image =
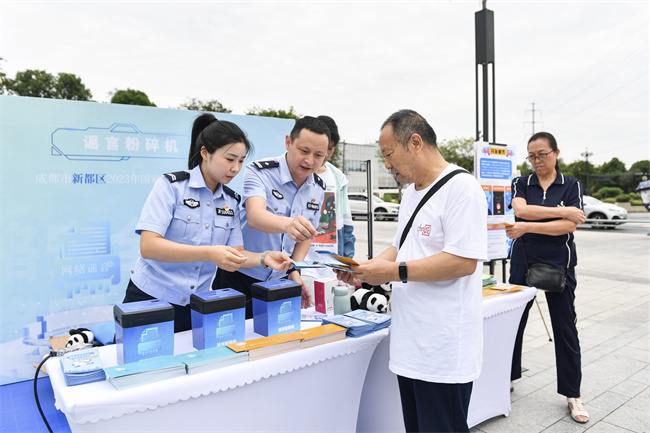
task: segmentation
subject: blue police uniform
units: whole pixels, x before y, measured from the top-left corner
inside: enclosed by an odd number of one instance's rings
[[[243,245],[238,207],[239,195],[226,186],[220,184],[214,194],[206,186],[199,165],[192,170],[166,174],[157,180],[144,205],[139,222],[136,227],[136,233],[140,234],[143,230],[154,232],[173,242],[190,245],[223,245],[238,247]],[[189,316],[190,294],[209,290],[217,266],[211,262],[168,263],[145,259],[140,256],[131,272],[131,282],[143,293],[135,298],[141,298],[145,295],[164,300],[180,307],[187,307]],[[129,296],[129,291],[134,289],[129,286],[125,302],[139,300]]]
[[[531,233],[527,233],[513,241],[510,256],[511,262],[509,283],[526,285],[526,263],[545,263],[567,270],[567,285],[562,293],[545,292],[552,324],[556,356],[557,384],[557,392],[568,397],[579,397],[581,378],[581,356],[576,322],[577,318],[574,305],[576,284],[575,271],[577,256],[573,233],[555,236]],[[512,198],[519,197],[525,199],[528,205],[555,207],[571,206],[583,209],[583,191],[581,183],[576,179],[558,172],[555,181],[544,191],[540,185],[536,173],[526,176],[515,178],[512,183]],[[512,380],[521,378],[521,357],[524,330],[533,301],[529,301],[526,307],[520,323],[515,343],[511,375]],[[551,219],[536,221],[539,222],[553,221]],[[527,221],[517,217],[516,221]],[[525,249],[525,258],[521,248]]]
[[[251,197],[263,197],[266,201],[266,209],[276,215],[293,218],[302,215],[317,228],[320,215],[320,205],[323,201],[325,184],[317,174],[310,175],[299,189],[293,180],[287,163],[286,153],[280,156],[250,163],[245,167],[240,206],[241,228],[245,250],[256,252],[261,252],[269,250],[282,251],[291,257],[296,243],[285,233],[268,233],[249,227],[245,205],[246,200]],[[250,283],[282,278],[286,276],[286,272],[281,272],[261,267],[242,269],[234,273],[218,270],[213,286],[230,286],[247,294],[247,317],[252,317]]]

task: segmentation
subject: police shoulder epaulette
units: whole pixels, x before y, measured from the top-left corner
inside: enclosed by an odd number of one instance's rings
[[[279,166],[279,162],[274,160],[266,160],[262,161],[254,161],[253,163],[258,169],[275,168]]]
[[[179,171],[177,172],[164,174],[164,175],[171,183],[175,182],[188,179],[190,178],[190,173],[186,171]]]
[[[223,189],[226,193],[234,198],[239,202],[240,202],[241,198],[241,196],[236,192],[230,188],[224,185],[223,184]]]
[[[325,183],[322,178],[315,173],[313,174],[315,182],[324,189],[326,188]]]

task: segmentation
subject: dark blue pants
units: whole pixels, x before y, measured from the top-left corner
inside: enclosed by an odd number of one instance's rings
[[[567,397],[579,397],[581,381],[581,356],[578,333],[576,326],[577,318],[574,305],[575,299],[575,291],[577,284],[575,276],[575,269],[568,269],[567,274],[567,283],[563,293],[544,292],[546,297],[552,325],[556,359],[557,385],[557,392]],[[511,380],[519,379],[521,375],[521,363],[524,332],[530,310],[535,300],[531,300],[526,306],[518,330],[514,347],[511,374]],[[526,271],[526,266],[511,265],[509,283],[514,284],[526,285],[525,277]]]
[[[426,382],[397,375],[402,405],[402,409],[406,432],[469,432],[467,421],[468,410],[473,383],[453,384]]]
[[[191,314],[190,305],[182,306],[171,304],[174,308],[174,332],[180,332],[192,329],[191,322]],[[157,299],[140,290],[130,279],[123,302],[126,303]]]

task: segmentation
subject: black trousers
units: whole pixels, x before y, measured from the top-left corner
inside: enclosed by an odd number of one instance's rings
[[[252,295],[251,288],[252,284],[262,281],[251,277],[238,271],[232,272],[225,271],[221,269],[217,269],[217,272],[212,284],[213,291],[214,290],[226,288],[231,288],[240,292],[246,296],[246,308],[245,306],[246,319],[249,319],[253,317],[252,303]]]
[[[547,300],[553,332],[556,360],[557,392],[567,397],[580,397],[581,376],[581,355],[577,327],[576,329],[577,316],[575,310],[575,291],[577,284],[575,273],[575,269],[568,269],[566,287],[562,293],[544,292]],[[531,300],[526,306],[519,326],[515,342],[511,372],[511,380],[519,379],[521,375],[521,364],[524,332],[528,318],[529,312],[535,300]],[[509,283],[525,285],[526,266],[511,265]]]
[[[191,323],[191,312],[190,305],[182,306],[171,304],[174,308],[174,333],[189,330],[192,328]],[[130,279],[123,302],[126,303],[157,299],[140,290]]]
[[[472,390],[473,382],[461,384],[434,383],[398,376],[398,381],[406,432],[469,432],[467,421],[468,409]]]

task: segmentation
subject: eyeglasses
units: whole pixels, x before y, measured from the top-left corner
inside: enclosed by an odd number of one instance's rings
[[[545,160],[549,154],[554,153],[556,152],[554,151],[550,151],[545,153],[540,153],[536,155],[530,155],[526,158],[529,162],[533,163],[534,161],[538,159],[541,161]]]

